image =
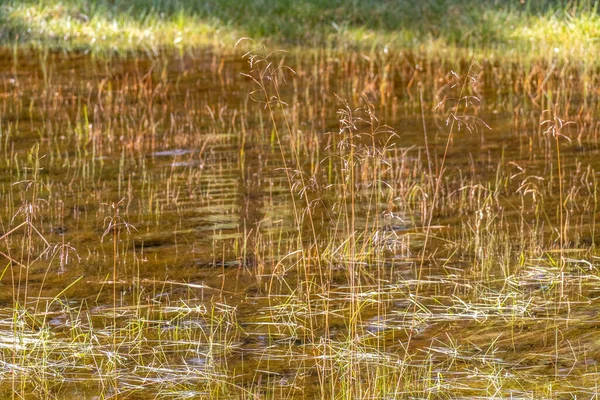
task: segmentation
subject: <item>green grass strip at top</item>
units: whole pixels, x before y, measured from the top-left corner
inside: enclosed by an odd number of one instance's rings
[[[83,0],[45,1],[10,0],[0,3],[0,42],[6,45],[17,44],[67,50],[87,50],[97,53],[143,51],[170,48],[208,47],[231,48],[240,37],[250,37],[273,46],[297,47],[306,49],[327,48],[367,51],[380,48],[437,51],[459,51],[478,56],[515,60],[531,58],[556,58],[594,63],[599,50],[600,18],[597,1],[525,1],[485,0],[397,1],[356,0],[351,2],[339,0],[260,0],[245,2],[234,0],[179,1],[141,0]]]

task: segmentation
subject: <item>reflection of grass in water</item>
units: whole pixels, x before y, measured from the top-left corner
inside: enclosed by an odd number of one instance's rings
[[[372,0],[352,2],[316,0],[255,1],[242,5],[234,0],[188,1],[103,1],[87,2],[70,0],[42,2],[12,0],[3,4],[1,10],[3,41],[12,41],[17,36],[26,43],[59,48],[91,49],[101,52],[107,51],[152,50],[165,47],[172,48],[192,46],[231,46],[239,37],[248,36],[288,47],[297,44],[301,47],[349,47],[367,50],[378,47],[419,49],[425,43],[428,52],[453,52],[468,49],[499,60],[518,60],[531,57],[549,59],[555,56],[564,60],[585,60],[593,62],[598,49],[597,42],[599,19],[593,0],[570,3],[555,1],[535,1],[515,2],[468,0],[383,2]]]
[[[75,88],[49,55],[46,74],[6,78],[6,87],[21,87],[35,94],[27,98],[16,88],[0,100],[7,116],[3,121],[2,166],[11,180],[0,189],[7,202],[2,211],[3,232],[19,227],[1,240],[1,251],[14,260],[4,271],[1,282],[12,293],[4,293],[0,322],[0,361],[4,364],[2,389],[47,398],[78,391],[96,395],[246,398],[338,397],[342,398],[441,397],[558,397],[567,392],[592,393],[595,389],[598,348],[595,337],[598,279],[593,220],[588,219],[596,208],[594,111],[598,102],[592,94],[573,106],[568,97],[587,84],[554,78],[553,66],[534,65],[529,71],[502,70],[473,67],[473,75],[492,74],[488,84],[447,73],[447,65],[392,71],[395,61],[350,55],[337,59],[301,57],[296,75],[257,52],[251,75],[259,78],[266,93],[252,93],[253,99],[269,101],[273,113],[235,93],[253,91],[218,57],[196,66],[187,58],[138,60],[135,67],[113,76],[110,61],[98,61],[108,72],[86,77]],[[557,201],[556,139],[539,128],[547,104],[567,119],[582,121],[561,131],[573,141],[561,140],[563,202]],[[180,68],[197,68],[220,83],[208,93],[177,85]],[[501,114],[513,128],[496,136],[475,119]],[[427,167],[423,133],[404,123],[413,119],[426,125],[432,165]],[[117,202],[119,216],[138,230],[106,226]],[[34,131],[36,145],[28,152],[18,137]],[[461,126],[448,139],[448,117]],[[449,142],[446,168],[441,172],[441,157]],[[333,98],[335,91],[347,101]]]

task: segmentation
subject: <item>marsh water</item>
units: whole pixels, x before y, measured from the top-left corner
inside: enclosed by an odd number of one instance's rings
[[[2,397],[49,398],[231,398],[360,398],[428,397],[592,398],[597,392],[599,277],[596,254],[597,174],[600,158],[594,79],[543,64],[526,67],[424,59],[413,54],[275,53],[264,59],[260,50],[256,58],[198,52],[105,58],[22,51],[1,54],[0,97],[0,184],[2,236],[0,347]]]

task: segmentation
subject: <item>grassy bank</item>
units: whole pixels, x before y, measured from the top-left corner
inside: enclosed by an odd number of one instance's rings
[[[158,50],[166,48],[215,47],[231,47],[241,37],[251,37],[272,46],[284,45],[286,49],[296,46],[303,48],[349,48],[365,51],[381,48],[414,50],[436,53],[460,51],[468,55],[514,61],[545,58],[594,63],[600,47],[600,18],[595,1],[484,1],[468,0],[420,1],[412,0],[400,2],[367,0],[352,1],[330,0],[262,0],[242,4],[233,0],[190,1],[109,0],[87,1],[83,0],[45,1],[7,0],[0,7],[0,39],[6,45],[40,46],[66,50],[88,50],[96,53]]]

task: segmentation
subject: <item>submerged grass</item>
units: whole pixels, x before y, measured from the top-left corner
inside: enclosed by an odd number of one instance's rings
[[[232,2],[158,2],[148,11],[146,2],[3,2],[4,39],[15,47],[0,57],[8,72],[0,76],[0,229],[1,283],[0,300],[0,397],[80,398],[553,398],[598,396],[600,346],[597,337],[600,282],[597,229],[599,125],[598,74],[588,50],[595,48],[597,9],[588,2],[402,2],[254,2],[242,9]],[[234,37],[248,34],[276,43],[287,42],[314,51],[272,53]],[[106,58],[48,51],[52,48],[126,52],[148,50],[148,56]],[[191,50],[195,46],[227,46],[235,42],[245,57]],[[453,58],[459,54],[489,54],[500,52],[505,63]],[[449,14],[464,22],[459,30],[442,18]],[[308,30],[297,21],[309,18]]]
[[[596,65],[600,20],[597,2],[590,0],[568,1],[553,0],[535,1],[454,1],[406,1],[400,2],[364,0],[351,2],[332,0],[275,1],[271,0],[254,1],[242,5],[236,1],[111,1],[103,0],[90,2],[81,0],[45,1],[7,0],[0,7],[0,37],[6,45],[20,45],[67,50],[90,50],[95,53],[155,52],[164,49],[199,47],[231,48],[239,37],[251,37],[274,46],[297,47],[303,50],[328,48],[340,51],[409,50],[435,55],[488,58],[492,60],[526,62],[542,59]]]
[[[6,263],[1,275],[0,352],[2,397],[82,398],[299,398],[484,397],[562,398],[567,394],[588,397],[597,394],[599,349],[595,336],[600,280],[595,222],[597,207],[598,98],[586,88],[597,78],[566,79],[551,65],[537,64],[528,70],[468,62],[449,68],[448,61],[419,59],[420,69],[387,54],[375,59],[349,52],[333,59],[327,51],[294,56],[249,47],[244,60],[216,54],[178,53],[149,58],[105,59],[22,52],[7,54],[12,72],[0,78],[4,91],[0,103],[2,196],[0,252]]]

